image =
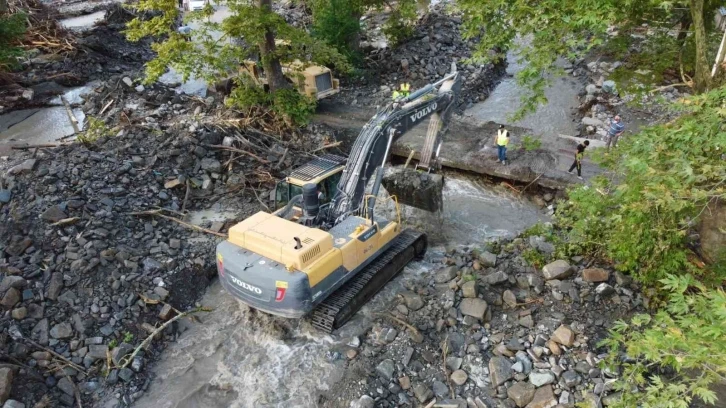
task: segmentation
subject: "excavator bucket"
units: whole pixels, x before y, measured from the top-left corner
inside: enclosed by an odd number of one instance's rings
[[[382,179],[382,184],[391,196],[396,196],[399,203],[432,212],[437,212],[443,209],[443,176],[440,174],[435,174],[418,171],[410,167],[398,166],[388,167]]]

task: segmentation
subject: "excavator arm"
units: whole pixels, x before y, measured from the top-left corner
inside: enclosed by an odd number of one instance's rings
[[[363,128],[353,145],[327,217],[328,221],[334,225],[351,214],[359,210],[363,202],[366,187],[377,169],[381,169],[388,159],[391,145],[410,130],[431,117],[427,134],[418,167],[427,171],[436,170],[438,166],[437,160],[442,138],[448,127],[448,123],[461,88],[460,75],[456,72],[452,72],[440,81],[427,85],[404,98],[397,99],[379,111]],[[378,186],[383,173],[379,170],[377,184]]]

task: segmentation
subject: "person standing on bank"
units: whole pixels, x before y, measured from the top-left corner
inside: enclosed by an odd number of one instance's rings
[[[625,127],[619,115],[616,115],[610,123],[610,128],[609,126],[608,134],[607,149],[609,150],[611,146],[615,147],[617,143],[618,139],[624,131]]]
[[[498,162],[502,163],[502,164],[506,165],[506,159],[507,161],[506,154],[507,148],[509,141],[509,133],[507,129],[506,130],[504,125],[500,125],[495,139],[495,144],[497,145],[498,153]]]
[[[570,174],[576,167],[577,171],[578,179],[582,179],[581,172],[582,164],[581,164],[585,149],[589,146],[590,143],[589,140],[586,140],[582,143],[577,145],[575,156],[575,160],[568,171]]]

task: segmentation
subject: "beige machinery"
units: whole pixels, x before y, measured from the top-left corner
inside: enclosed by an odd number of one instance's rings
[[[374,212],[383,172],[393,142],[411,128],[432,116],[426,146],[422,152],[422,161],[428,170],[435,168],[442,136],[454,105],[460,86],[459,75],[455,72],[434,84],[430,84],[407,97],[398,99],[380,111],[365,125],[353,146],[348,159],[333,155],[320,157],[293,171],[291,175],[277,185],[275,197],[278,210],[272,213],[259,212],[229,229],[229,238],[217,246],[218,273],[226,290],[251,306],[265,312],[291,318],[298,318],[309,314],[314,325],[319,329],[330,332],[344,323],[411,260],[424,254],[427,246],[426,236],[419,232],[403,229],[399,215],[395,221],[377,216]],[[373,186],[369,194],[364,191],[369,184]]]
[[[282,66],[283,73],[292,83],[297,90],[301,93],[318,100],[335,94],[339,92],[339,80],[333,77],[332,72],[329,68],[316,65],[310,65],[306,66],[299,61],[296,61],[290,64],[286,64]],[[267,79],[263,72],[255,61],[246,60],[240,69],[262,87],[267,87]]]

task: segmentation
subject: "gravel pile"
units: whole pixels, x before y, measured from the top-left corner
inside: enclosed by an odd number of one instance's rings
[[[418,23],[411,39],[395,47],[377,48],[373,46],[377,30],[372,28],[364,32],[362,45],[365,52],[368,68],[376,73],[375,77],[351,84],[354,92],[344,92],[340,97],[349,103],[373,106],[388,102],[394,90],[405,81],[410,83],[413,90],[438,80],[451,71],[451,63],[455,63],[462,76],[462,91],[459,97],[457,111],[461,112],[467,107],[488,97],[490,92],[505,72],[505,64],[477,64],[468,62],[475,44],[475,40],[463,40],[462,35],[462,21],[460,16],[450,14],[441,7],[434,7]]]

